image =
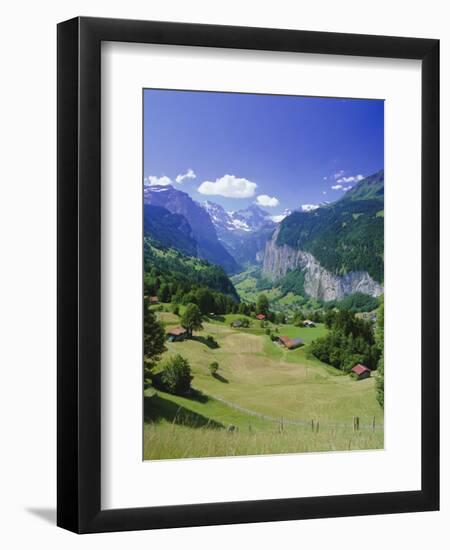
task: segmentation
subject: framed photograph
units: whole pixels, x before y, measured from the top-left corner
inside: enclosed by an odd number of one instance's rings
[[[58,526],[80,533],[438,510],[439,500],[439,40],[81,17],[58,24]]]

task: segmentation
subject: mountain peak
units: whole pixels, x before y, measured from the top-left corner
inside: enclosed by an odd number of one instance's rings
[[[215,228],[210,216],[205,208],[190,197],[188,193],[179,190],[170,185],[163,186],[157,185],[155,186],[146,186],[144,189],[144,204],[149,204],[162,207],[166,209],[173,214],[180,214],[185,218],[192,230],[193,237],[197,243],[199,257],[222,266],[227,272],[232,273],[237,271],[238,265],[234,259],[219,241]]]

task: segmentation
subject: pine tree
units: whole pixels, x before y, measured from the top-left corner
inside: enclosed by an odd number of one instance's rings
[[[384,299],[383,297],[381,303],[377,311],[377,324],[375,336],[376,343],[379,350],[380,350],[381,356],[378,363],[376,383],[377,399],[381,407],[384,407]]]
[[[165,335],[163,327],[158,321],[153,311],[149,309],[146,303],[144,301],[144,379],[148,384],[148,380],[154,367],[159,360],[162,353],[166,350],[165,343]]]

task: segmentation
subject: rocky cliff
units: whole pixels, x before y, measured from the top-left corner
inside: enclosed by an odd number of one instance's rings
[[[278,226],[271,239],[267,242],[264,255],[263,268],[264,275],[274,280],[278,280],[285,276],[289,270],[302,269],[304,273],[304,287],[306,294],[314,298],[326,301],[341,299],[348,295],[358,292],[377,297],[383,293],[383,287],[377,282],[365,271],[354,271],[341,276],[334,274],[322,267],[312,254],[301,250],[297,250],[287,245],[277,246],[276,242],[280,228]]]

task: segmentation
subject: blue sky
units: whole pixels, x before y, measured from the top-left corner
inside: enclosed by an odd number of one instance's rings
[[[384,102],[380,100],[365,100],[229,93],[144,90],[144,182],[171,184],[200,201],[209,200],[220,204],[228,210],[237,210],[254,203],[259,204],[274,216],[286,209],[294,210],[304,205],[316,205],[322,202],[336,200],[360,179],[384,167]]]

